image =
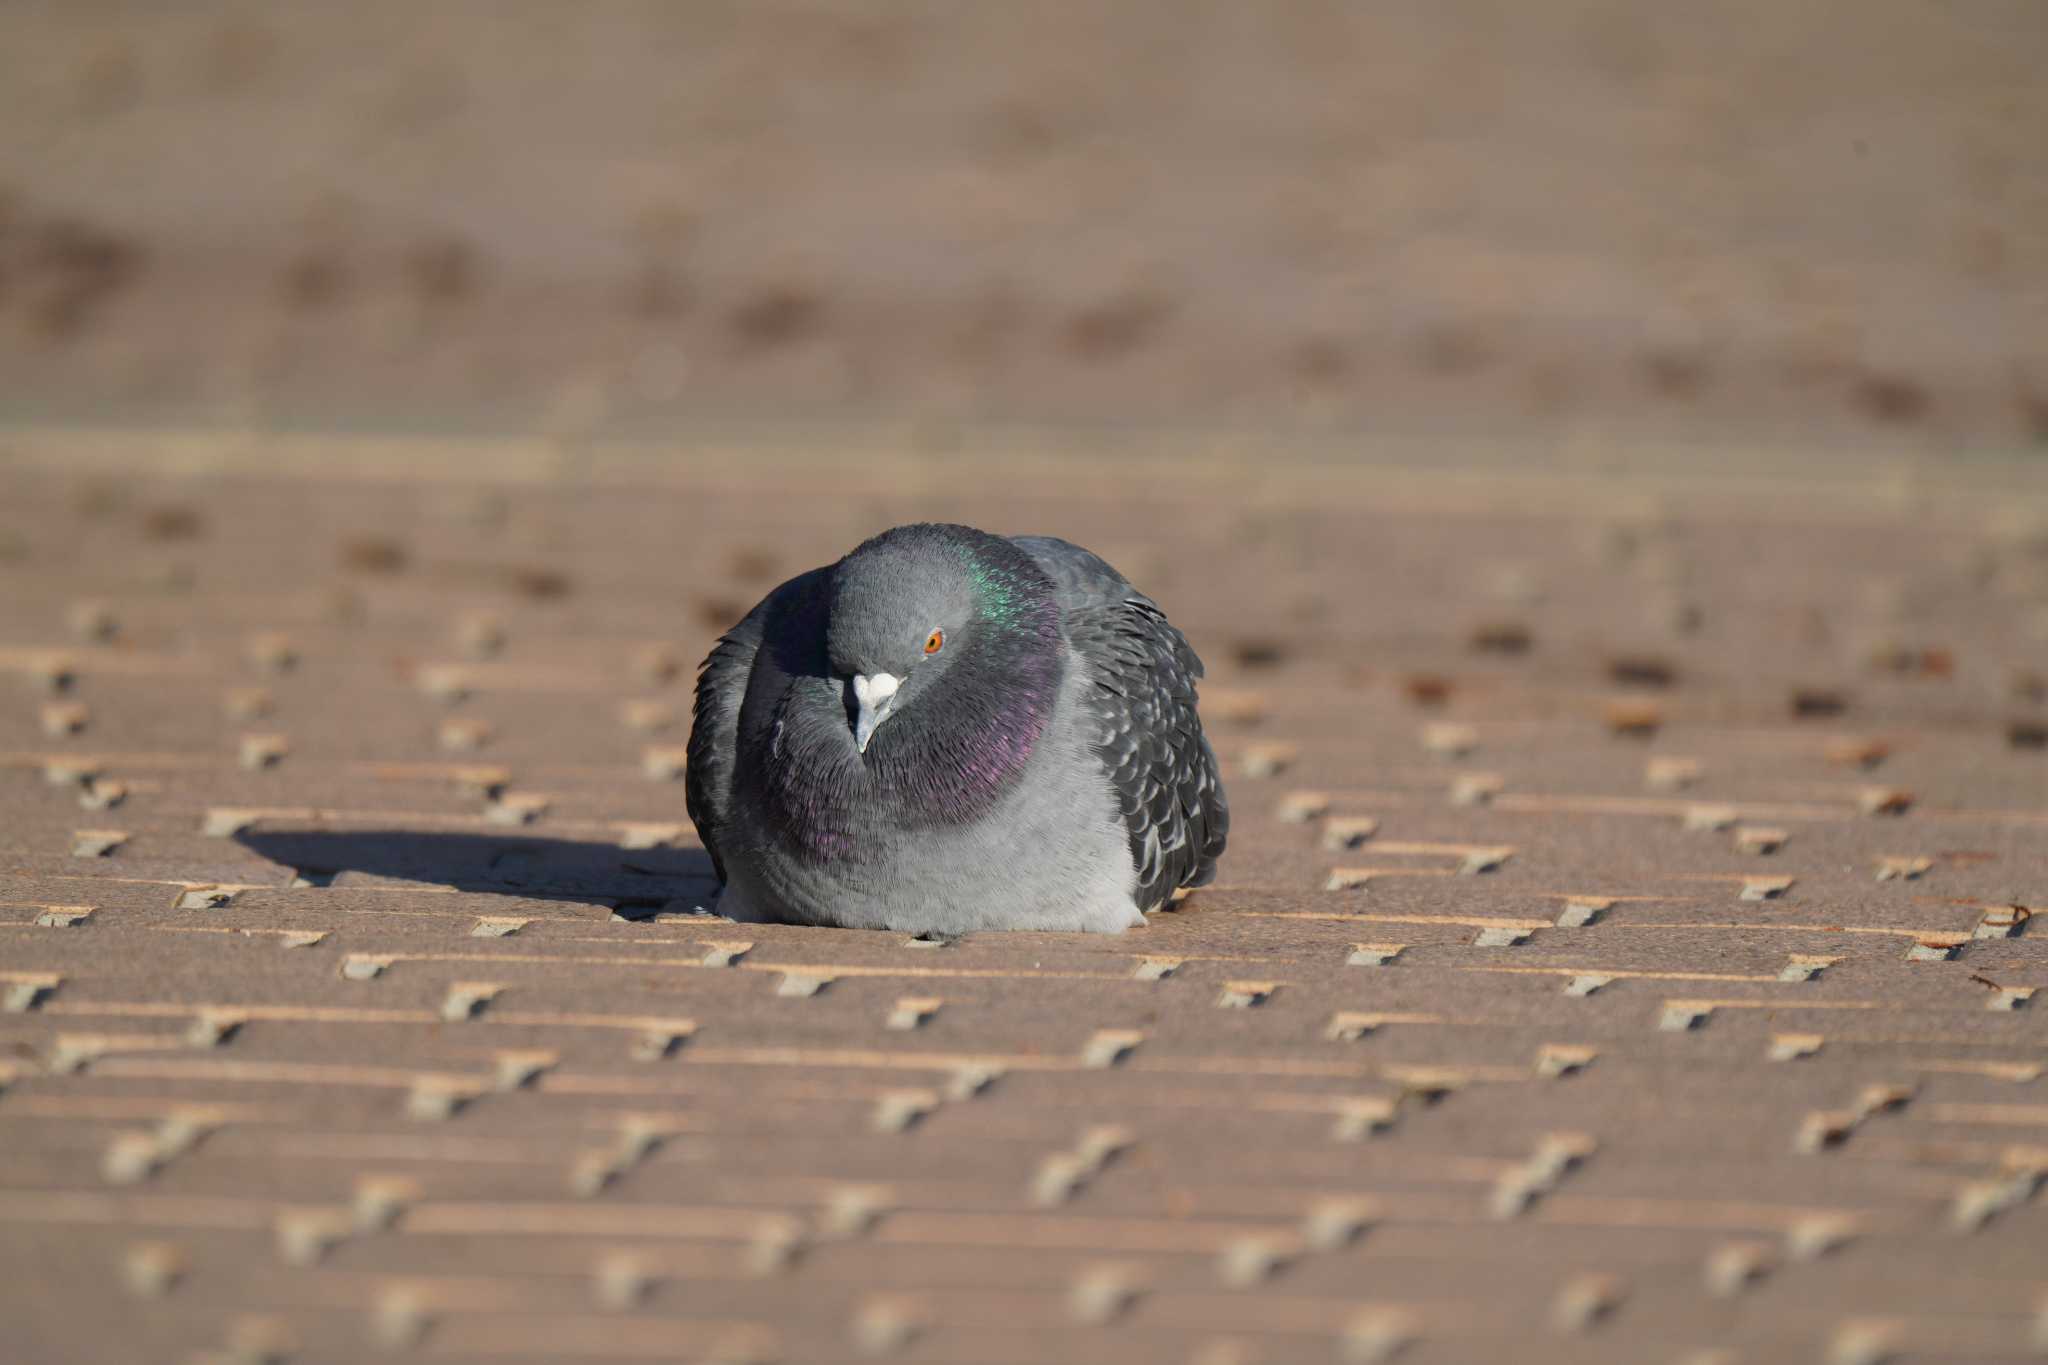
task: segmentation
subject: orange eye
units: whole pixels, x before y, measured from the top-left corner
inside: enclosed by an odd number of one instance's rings
[[[935,629],[928,635],[923,647],[924,654],[929,655],[937,653],[944,646],[945,638],[942,630]]]

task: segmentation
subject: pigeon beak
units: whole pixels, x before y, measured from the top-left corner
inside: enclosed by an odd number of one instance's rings
[[[852,686],[858,709],[854,731],[857,749],[864,754],[875,730],[888,715],[902,679],[883,671],[870,675],[857,675],[852,678]]]

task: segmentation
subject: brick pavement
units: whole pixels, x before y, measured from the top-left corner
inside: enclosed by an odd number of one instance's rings
[[[1554,464],[1016,447],[947,459],[875,442],[811,456],[805,438],[701,441],[672,453],[503,441],[16,432],[0,443],[0,1349],[10,1361],[355,1359],[1026,1362],[2020,1361],[2048,1348],[2044,961],[2025,907],[2048,903],[2041,477],[2030,471],[1671,463],[1649,473]],[[689,917],[707,882],[678,784],[693,668],[715,632],[781,578],[917,515],[1066,535],[1103,552],[1162,602],[1211,664],[1203,701],[1236,816],[1220,883],[1123,937],[979,934],[951,944]]]

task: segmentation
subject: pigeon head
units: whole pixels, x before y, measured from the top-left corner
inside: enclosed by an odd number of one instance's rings
[[[846,690],[847,720],[855,749],[900,786],[936,790],[974,775],[1005,776],[1021,765],[1050,711],[1061,668],[1059,612],[1052,583],[1030,557],[1009,541],[961,525],[919,524],[895,528],[863,544],[834,566],[826,641],[829,665]]]

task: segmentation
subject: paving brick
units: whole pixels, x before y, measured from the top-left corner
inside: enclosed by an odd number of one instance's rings
[[[2044,949],[2027,912],[2048,902],[2048,794],[2038,751],[2007,744],[2012,602],[1951,570],[1952,541],[1997,508],[1960,497],[1914,523],[1853,499],[1820,515],[1757,491],[1669,505],[1708,624],[1687,635],[1644,624],[1632,572],[1587,549],[1582,502],[1500,499],[1450,476],[1334,468],[1209,471],[1167,518],[1117,511],[1158,485],[1156,466],[976,463],[952,495],[901,457],[731,471],[627,456],[500,487],[503,520],[480,526],[445,492],[479,473],[432,449],[367,481],[290,453],[209,476],[163,473],[119,443],[139,500],[204,509],[189,592],[149,587],[160,543],[98,540],[88,571],[55,532],[80,515],[62,462],[31,457],[1,471],[0,524],[31,547],[0,629],[0,1207],[0,1293],[34,1360],[286,1347],[304,1360],[354,1359],[366,1343],[471,1357],[1038,1361],[1637,1360],[1720,1347],[1739,1359],[2020,1357],[2042,1292],[2024,1257],[2042,1238]],[[712,888],[674,780],[694,658],[765,587],[753,562],[821,563],[882,523],[919,513],[1073,535],[1137,571],[1212,663],[1208,711],[1237,816],[1218,882],[1121,937],[980,934],[937,947],[898,935],[723,923],[688,913]],[[1872,670],[1872,564],[1918,587],[1903,631],[1953,660],[1935,677]],[[391,570],[335,596],[338,548],[384,532],[396,501],[413,508]],[[1549,588],[1505,614],[1470,586],[1473,543],[1528,566]],[[1274,624],[1272,597],[1304,573],[1330,589],[1302,622]],[[1243,534],[1253,493],[1286,510],[1291,541]],[[1802,633],[1779,595],[1793,581],[1840,629]]]

